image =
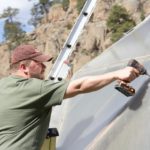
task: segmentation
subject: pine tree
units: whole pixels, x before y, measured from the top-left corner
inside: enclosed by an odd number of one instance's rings
[[[33,27],[37,27],[37,26],[40,22],[43,17],[43,13],[44,13],[40,7],[40,5],[38,4],[34,4],[31,10],[31,18],[28,22],[29,24],[35,26]]]
[[[114,42],[115,42],[120,39],[123,35],[123,33],[128,31],[135,26],[135,22],[134,21],[130,16],[126,10],[126,9],[118,5],[114,5],[111,10],[110,14],[107,21],[107,25],[110,30],[112,33],[111,39],[113,43]]]
[[[23,37],[25,32],[23,30],[21,26],[21,23],[15,20],[15,16],[19,13],[19,10],[15,8],[8,7],[8,8],[4,10],[2,14],[0,16],[1,19],[4,18],[6,19],[4,25],[4,35],[3,35],[5,39],[5,40],[14,41],[18,41]]]
[[[4,27],[4,35],[5,39],[11,41],[11,42],[15,42],[19,44],[20,44],[21,37],[22,39],[24,37],[24,33],[26,33],[22,30],[21,26],[21,23],[16,21],[14,21],[12,22],[7,19],[5,22]]]
[[[42,9],[45,15],[47,15],[49,12],[50,3],[49,0],[39,0],[39,4],[41,5],[41,9]]]
[[[23,31],[21,24],[21,23],[15,20],[15,16],[19,13],[19,10],[15,8],[8,7],[8,8],[4,10],[2,14],[0,14],[0,19],[5,18],[4,27],[4,35],[3,35],[5,39],[6,40],[10,42],[8,42],[9,52],[9,61],[10,63],[11,51],[12,49],[23,42],[25,39],[25,31]]]
[[[15,8],[8,7],[6,10],[5,8],[2,14],[0,14],[0,19],[5,18],[7,18],[11,21],[9,22],[13,22],[13,18],[19,13],[19,10]]]
[[[31,10],[31,13],[32,17],[29,21],[29,24],[33,25],[35,27],[40,23],[41,19],[45,16],[45,17],[48,22],[48,17],[49,9],[53,3],[53,1],[47,0],[39,0],[38,2],[34,4]],[[32,1],[34,0],[30,0],[28,1]]]

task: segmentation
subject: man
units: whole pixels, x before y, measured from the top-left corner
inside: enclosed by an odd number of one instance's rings
[[[53,57],[45,55],[38,51],[34,46],[30,45],[20,45],[13,51],[11,60],[12,64],[12,71],[11,75],[0,80],[0,144],[0,150],[40,150],[42,144],[45,138],[47,131],[49,123],[49,119],[51,114],[51,110],[52,106],[61,104],[63,99],[69,98],[77,95],[82,93],[86,93],[98,90],[99,89],[116,80],[120,80],[124,81],[129,82],[135,79],[139,74],[137,70],[131,67],[127,67],[123,69],[102,75],[84,77],[76,80],[69,83],[64,80],[56,82],[49,80],[44,80],[44,72],[46,67],[44,64],[44,62],[50,61]]]

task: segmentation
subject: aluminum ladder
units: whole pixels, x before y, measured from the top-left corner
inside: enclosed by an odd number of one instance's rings
[[[96,5],[97,0],[87,0],[81,11],[79,16],[70,33],[67,40],[66,41],[55,62],[51,70],[48,75],[48,79],[52,79],[59,80],[64,79],[66,78],[71,67],[69,63],[67,63],[68,61],[69,56],[71,55],[74,49],[74,47],[80,34],[81,34],[83,29],[85,25],[89,20],[91,16]]]

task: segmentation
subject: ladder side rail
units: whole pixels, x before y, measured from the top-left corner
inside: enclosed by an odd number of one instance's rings
[[[77,20],[75,25],[73,26],[72,30],[69,35],[69,36],[64,45],[63,48],[60,53],[56,60],[55,64],[53,66],[49,75],[50,76],[56,77],[57,75],[57,73],[60,69],[63,63],[64,58],[62,57],[67,54],[64,54],[68,52],[66,51],[69,51],[67,47],[68,46],[69,48],[68,40],[69,42],[71,37],[72,39],[72,35],[73,35],[75,31],[73,30],[76,30],[77,27],[75,26],[78,26],[78,21],[79,23],[81,19],[80,19],[82,16],[82,12],[81,12]],[[83,9],[87,7],[86,5],[88,4],[85,4]]]
[[[60,53],[48,76],[49,79],[50,77],[51,76],[56,77],[61,76],[61,75],[60,71],[64,61],[68,59],[74,49],[73,49],[77,40],[77,39],[81,33],[82,29],[83,31],[84,26],[88,21],[90,17],[91,16],[93,11],[96,4],[96,1],[98,0],[87,0],[77,20],[74,26],[73,27],[72,31],[71,31],[69,36],[65,43],[63,48]]]
[[[89,20],[91,15],[92,15],[94,8],[96,5],[97,0],[87,0],[82,10],[81,11],[79,16],[70,33],[67,40],[66,41],[64,45],[62,50],[56,60],[55,63],[52,68],[50,74],[49,72],[48,78],[53,77],[54,77],[55,81],[57,77],[59,77],[66,76],[63,78],[66,78],[68,74],[69,71],[67,67],[67,63],[63,63],[68,60],[68,58],[71,54],[74,49],[72,48],[74,47],[77,40],[77,39],[81,33],[85,25]],[[57,115],[61,114],[58,112],[62,110],[60,106],[55,107],[57,108],[54,107],[52,111],[51,121],[49,125],[50,127],[53,126],[58,127],[56,128],[60,129],[60,122],[58,119],[56,122],[55,118],[57,118]]]
[[[78,37],[81,32],[78,31],[82,31],[82,30],[85,25],[89,20],[93,12],[95,4],[96,4],[96,0],[88,0],[84,7],[83,8],[77,21],[73,29],[72,30],[71,34],[70,32],[70,37],[68,39],[67,43],[71,45],[73,45],[76,41]]]
[[[61,51],[67,51],[64,53],[60,53],[62,54],[58,56],[60,57],[58,57],[55,64],[53,65],[55,65],[53,70],[54,71],[50,73],[49,77],[51,77],[51,76],[55,78],[59,76],[58,75],[65,60],[67,60],[69,53],[70,53],[68,49],[64,49]]]
[[[63,50],[64,52],[64,47],[61,51],[61,52],[59,55],[56,60],[49,74],[48,75],[48,80],[51,76],[55,78],[56,77],[56,73],[57,71],[60,67],[60,65],[62,62],[61,63],[64,53],[62,53]]]

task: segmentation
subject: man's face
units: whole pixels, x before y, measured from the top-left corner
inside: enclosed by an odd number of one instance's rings
[[[35,61],[31,61],[30,65],[29,66],[29,76],[32,78],[44,79],[44,75],[46,67],[43,63]]]

